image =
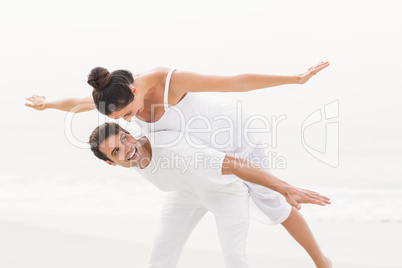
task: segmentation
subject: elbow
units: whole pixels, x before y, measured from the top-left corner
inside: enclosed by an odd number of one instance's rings
[[[246,166],[248,162],[246,160],[238,158],[228,155],[226,155],[222,166],[222,174],[225,175],[231,175],[231,174],[241,177],[244,172],[245,164]]]
[[[222,175],[228,175],[235,174],[236,171],[235,166],[236,166],[235,162],[235,158],[231,156],[227,155],[226,154],[224,161],[223,159],[222,168]]]

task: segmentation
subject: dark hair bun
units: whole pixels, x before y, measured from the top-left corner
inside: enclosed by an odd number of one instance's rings
[[[111,79],[111,75],[109,71],[105,68],[101,67],[95,67],[95,68],[91,70],[90,74],[88,76],[88,84],[92,86],[96,91],[101,91],[110,84]]]

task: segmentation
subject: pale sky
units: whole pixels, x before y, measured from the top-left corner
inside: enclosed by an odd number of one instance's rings
[[[243,99],[260,113],[289,116],[286,127],[299,126],[307,115],[335,100],[339,100],[340,131],[343,138],[372,140],[402,136],[400,94],[402,87],[400,75],[402,68],[401,60],[402,34],[402,1],[211,1],[100,1],[9,1],[0,8],[0,60],[1,86],[4,100],[1,109],[4,115],[1,129],[37,127],[59,128],[64,126],[65,114],[55,111],[37,112],[23,106],[24,98],[33,94],[45,95],[50,99],[89,95],[92,89],[86,83],[87,74],[94,66],[103,66],[111,70],[126,68],[134,72],[145,71],[158,66],[164,66],[204,73],[227,75],[251,72],[277,74],[298,74],[321,61],[330,61],[332,65],[303,86],[291,85],[239,95],[233,94],[227,97]],[[89,132],[102,120],[95,111],[88,115],[77,116],[76,127],[82,137],[87,137]]]

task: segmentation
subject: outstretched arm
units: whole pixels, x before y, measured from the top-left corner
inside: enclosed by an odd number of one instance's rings
[[[225,175],[233,174],[246,181],[261,185],[281,193],[286,199],[288,203],[297,209],[300,209],[302,203],[309,203],[324,206],[330,203],[330,199],[315,192],[293,186],[277,178],[263,169],[260,168],[245,159],[236,158],[228,155],[225,156],[222,167],[222,174]]]
[[[271,87],[288,84],[305,84],[309,79],[320,71],[329,66],[329,62],[322,62],[317,65],[310,68],[305,72],[301,74],[289,76],[268,75],[256,74],[244,74],[233,76],[221,76],[203,75],[194,73],[179,71],[175,72],[171,79],[170,89],[177,95],[181,96],[188,92],[244,92],[259,89]]]
[[[96,108],[93,100],[92,96],[81,98],[69,98],[60,100],[52,101],[47,101],[45,96],[34,95],[25,99],[31,103],[25,103],[26,106],[41,111],[47,109],[55,109],[70,112],[76,113],[85,112],[92,110]]]

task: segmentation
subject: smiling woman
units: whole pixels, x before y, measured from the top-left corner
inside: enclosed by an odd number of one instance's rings
[[[144,130],[148,129],[163,141],[167,138],[162,131],[171,130],[181,133],[187,130],[189,124],[195,122],[199,115],[205,116],[206,130],[199,120],[192,127],[191,133],[196,139],[196,145],[205,142],[209,145],[211,140],[216,138],[219,142],[211,144],[211,150],[216,150],[219,146],[219,152],[232,154],[239,158],[245,158],[249,155],[259,158],[266,158],[266,149],[263,145],[264,138],[262,132],[248,133],[247,138],[252,137],[253,143],[248,142],[240,128],[230,128],[229,132],[226,125],[236,122],[241,126],[247,126],[250,116],[242,110],[239,117],[237,102],[233,102],[223,99],[201,96],[196,92],[242,92],[288,84],[303,84],[320,71],[329,66],[329,62],[322,62],[317,65],[298,75],[284,76],[261,74],[243,74],[228,76],[205,75],[172,69],[164,68],[157,68],[145,73],[138,74],[134,77],[129,71],[118,70],[111,73],[105,68],[97,67],[92,70],[88,77],[88,83],[93,86],[93,100],[97,109],[102,113],[112,118],[123,118],[128,122],[134,117]],[[244,183],[251,197],[252,202],[261,213],[264,222],[270,224],[282,223],[286,227],[287,219],[293,222],[286,205],[281,201],[277,201],[283,197],[277,191],[267,192],[267,188],[245,179]],[[98,141],[95,154],[103,154],[100,158],[112,165],[118,164],[127,167],[138,160],[134,149],[126,144],[124,132],[117,127],[114,131],[114,139],[108,139],[104,137]],[[307,250],[317,264],[326,262],[317,244]],[[192,146],[183,148],[183,153],[189,150],[197,151],[205,149]],[[164,259],[157,254],[153,257],[161,262],[170,262],[170,256]],[[186,121],[177,120],[175,111],[180,110]],[[168,147],[164,141],[165,148],[176,148],[177,145]],[[233,142],[228,142],[229,137],[233,137]],[[294,235],[298,230],[289,230]],[[136,140],[127,140],[133,144]],[[244,172],[240,174],[252,174],[249,172]],[[170,175],[163,173],[164,178]],[[327,264],[318,267],[329,267]],[[168,267],[166,264],[159,267]],[[206,134],[207,129],[212,130]],[[205,171],[200,170],[200,175]],[[304,247],[303,242],[299,241]]]
[[[143,122],[155,122],[164,114],[166,109],[177,104],[190,92],[242,92],[288,84],[304,84],[320,71],[329,66],[329,62],[322,62],[317,65],[309,68],[306,72],[296,75],[287,76],[260,74],[243,74],[231,76],[223,76],[205,75],[166,68],[156,68],[147,72],[135,75],[126,70],[117,70],[110,73],[106,68],[98,67],[91,70],[87,82],[93,87],[92,98],[71,98],[60,101],[47,101],[45,97],[35,95],[26,99],[31,102],[25,105],[38,110],[44,110],[48,108],[74,112],[88,111],[94,108],[92,103],[94,103],[98,111],[112,118],[123,118],[127,121],[131,121],[134,116],[138,115]],[[84,102],[88,102],[86,110],[74,111],[72,109]],[[170,84],[165,88],[166,83]],[[172,78],[167,79],[172,74]]]
[[[88,96],[88,101],[77,98],[70,99],[66,111],[78,103],[87,103],[93,109],[92,87],[86,84],[87,75],[94,66],[105,66],[111,71],[123,68],[131,70],[137,84],[141,78],[135,73],[160,65],[218,74],[236,74],[244,71],[266,73],[292,74],[323,57],[330,59],[333,68],[305,87],[294,86],[250,94],[228,94],[228,97],[240,97],[267,117],[273,114],[286,114],[288,119],[282,122],[276,152],[286,157],[286,170],[273,170],[277,174],[327,193],[336,201],[336,205],[326,209],[304,207],[303,215],[318,228],[320,239],[338,260],[335,266],[388,267],[401,265],[397,248],[401,248],[402,198],[402,172],[399,166],[402,160],[402,106],[398,97],[402,88],[400,52],[402,45],[402,1],[365,1],[362,11],[362,1],[241,1],[207,1],[195,6],[189,1],[98,1],[95,9],[92,1],[23,1],[9,1],[0,13],[2,39],[1,62],[1,86],[4,93],[3,111],[1,148],[11,156],[3,157],[0,179],[1,212],[50,207],[55,211],[76,211],[117,213],[116,204],[128,213],[141,208],[131,198],[155,203],[153,188],[127,187],[127,183],[143,183],[141,179],[89,158],[88,150],[78,150],[69,144],[63,134],[63,113],[51,111],[39,113],[21,105],[24,98],[32,94],[45,95],[49,101],[40,96],[31,99],[46,109],[58,98]],[[326,103],[338,99],[340,103],[340,166],[335,169],[325,166],[306,153],[300,142],[300,127],[304,118]],[[40,257],[30,263],[45,268],[60,266],[60,259],[66,259],[70,267],[115,266],[120,255],[94,253],[90,258],[94,261],[106,256],[115,260],[109,265],[84,263],[80,251],[69,260],[70,251],[66,249],[64,257],[54,253],[57,247],[49,247],[50,251],[45,253],[39,246],[45,239],[31,239],[39,247],[9,247],[19,235],[24,246],[29,240],[16,231],[15,236],[7,235],[8,228],[1,228],[6,235],[1,244],[5,251],[0,261],[0,267],[16,268],[14,256],[25,255],[27,263],[36,251]],[[310,263],[303,264],[289,247],[272,246],[265,241],[279,241],[267,234],[276,232],[264,226],[254,242],[250,236],[250,254],[258,252],[266,258],[253,259],[256,266],[291,267],[312,267]],[[85,144],[90,133],[106,117],[94,112],[75,115],[70,131]],[[148,242],[152,234],[152,222],[132,228],[137,222],[132,222],[122,238],[130,237],[130,229],[140,230]],[[205,264],[209,257],[206,253],[204,258],[190,258],[178,267],[192,267],[199,263],[205,267],[223,267],[215,263]],[[203,232],[192,240],[194,248],[199,248],[203,241],[212,240]],[[31,146],[24,146],[25,162],[21,168],[21,153],[12,141],[20,141]],[[147,255],[145,246],[143,251],[130,250],[126,259],[134,260],[133,253],[139,257]],[[276,256],[283,256],[284,261],[276,265],[270,262]],[[103,234],[107,234],[109,225],[98,221]],[[126,267],[144,267],[145,261],[140,263]],[[45,217],[35,217],[44,223],[49,222]],[[146,216],[135,219],[139,224]],[[295,259],[293,266],[285,263]],[[138,84],[139,94],[144,92]],[[55,157],[55,147],[60,153]]]

